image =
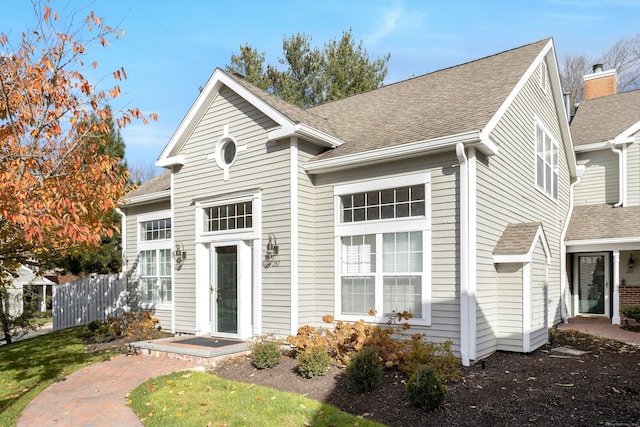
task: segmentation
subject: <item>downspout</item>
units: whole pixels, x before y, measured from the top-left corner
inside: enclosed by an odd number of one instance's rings
[[[574,207],[574,187],[581,181],[581,177],[585,170],[584,166],[581,165],[576,167],[576,180],[570,184],[569,191],[569,199],[570,203],[566,219],[560,236],[561,252],[560,262],[561,282],[560,309],[561,319],[562,323],[568,323],[568,314],[566,302],[567,273],[566,270],[566,255],[567,257],[565,239],[568,228]]]
[[[456,154],[460,167],[460,251],[460,349],[461,359],[463,366],[470,366],[470,350],[469,345],[471,332],[469,329],[469,307],[470,303],[469,294],[469,272],[468,268],[469,264],[469,219],[468,210],[469,206],[468,199],[468,161],[463,143],[456,143]]]
[[[121,273],[122,277],[125,281],[125,289],[128,289],[126,269],[127,264],[126,255],[126,247],[127,241],[126,237],[127,235],[126,231],[127,227],[126,220],[126,216],[124,212],[120,208],[116,208],[115,211],[121,218],[121,245],[122,249],[121,254]],[[130,311],[128,297],[126,305],[125,311]]]
[[[618,181],[619,191],[619,201],[613,206],[616,207],[626,206],[626,151],[624,148],[620,149],[616,148],[615,143],[612,139],[609,143],[610,143],[610,147],[613,152],[618,155],[619,168],[619,177]]]

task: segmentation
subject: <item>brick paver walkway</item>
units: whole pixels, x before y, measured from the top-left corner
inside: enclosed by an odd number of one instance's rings
[[[138,418],[127,405],[125,394],[147,379],[177,371],[196,367],[196,363],[179,360],[142,356],[119,355],[107,361],[88,366],[75,372],[41,392],[24,410],[18,422],[17,427],[75,426],[82,427],[125,427],[142,426]]]

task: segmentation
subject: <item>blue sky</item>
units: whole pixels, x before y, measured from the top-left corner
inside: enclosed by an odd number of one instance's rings
[[[356,40],[361,40],[372,58],[391,53],[386,84],[469,61],[553,36],[559,60],[567,53],[584,53],[596,57],[619,39],[640,34],[640,0],[430,0],[378,1],[320,0],[290,1],[120,0],[51,0],[52,7],[59,11],[93,10],[111,26],[124,29],[127,36],[112,43],[109,48],[97,50],[89,59],[99,61],[98,73],[94,77],[98,88],[109,86],[111,72],[123,66],[129,78],[120,84],[123,96],[111,102],[114,108],[138,106],[145,113],[156,112],[160,119],[145,126],[137,122],[122,131],[126,146],[126,157],[130,164],[150,164],[154,162],[215,68],[225,66],[241,44],[247,43],[266,54],[268,62],[275,63],[281,54],[283,37],[302,31],[312,37],[314,44],[320,45],[351,28]],[[12,0],[0,16],[0,31],[14,37],[36,25],[31,2],[26,0]]]

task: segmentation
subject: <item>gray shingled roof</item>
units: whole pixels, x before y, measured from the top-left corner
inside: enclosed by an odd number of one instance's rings
[[[572,215],[566,236],[566,241],[620,238],[637,238],[640,234],[640,207],[636,206],[632,207],[621,207],[615,208],[607,204],[596,205],[575,206]]]
[[[155,193],[170,189],[170,182],[171,172],[172,171],[168,170],[142,184],[135,190],[126,194],[122,199],[124,200],[136,197]]]
[[[612,139],[620,134],[640,120],[640,89],[616,94],[582,101],[571,123],[572,140],[575,146],[607,141]]]
[[[227,75],[265,102],[275,109],[294,123],[303,123],[316,129],[331,135],[335,135],[335,131],[327,120],[297,106],[281,99],[274,95],[256,87],[237,75],[222,71]]]
[[[481,59],[390,85],[371,91],[311,108],[307,111],[327,119],[335,129],[335,136],[344,141],[343,145],[319,155],[315,159],[326,159],[388,147],[483,129],[505,100],[533,61],[550,39],[546,39],[538,42]]]
[[[532,245],[537,232],[541,225],[541,222],[532,222],[526,223],[508,224],[494,249],[494,255],[518,255],[528,253]]]

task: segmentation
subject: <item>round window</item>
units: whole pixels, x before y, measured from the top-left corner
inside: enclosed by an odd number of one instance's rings
[[[227,139],[222,143],[221,148],[221,155],[220,157],[223,163],[227,166],[231,165],[235,159],[236,155],[236,147],[235,142],[231,139]]]

